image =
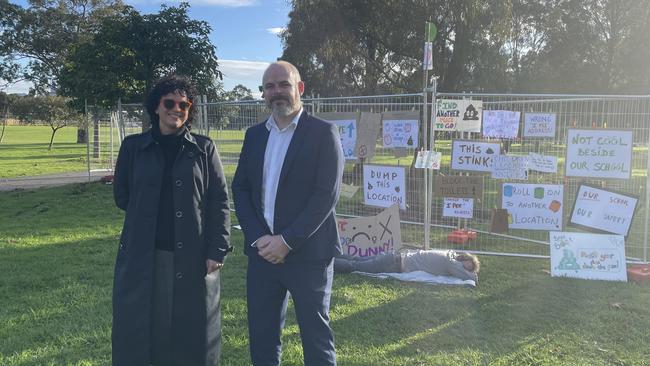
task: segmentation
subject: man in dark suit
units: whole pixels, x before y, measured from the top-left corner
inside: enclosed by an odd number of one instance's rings
[[[329,310],[333,273],[333,257],[341,253],[334,208],[338,199],[344,161],[337,126],[304,113],[300,98],[304,91],[304,85],[296,68],[288,62],[280,61],[270,65],[263,75],[263,96],[272,113],[266,121],[247,129],[238,165],[232,185],[236,211],[245,239],[245,253],[248,257],[247,290],[249,334],[251,358],[255,366],[279,365],[281,356],[281,331],[284,324],[289,292],[293,300],[302,342],[305,365],[336,365],[333,334],[329,324]]]

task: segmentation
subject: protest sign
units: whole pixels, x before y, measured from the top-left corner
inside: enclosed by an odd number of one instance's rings
[[[377,139],[380,129],[381,113],[361,112],[358,126],[356,154],[359,160],[369,161],[374,157],[376,148]]]
[[[406,210],[406,204],[405,168],[397,166],[391,166],[369,165],[367,164],[363,166],[364,187],[364,203],[368,205],[382,207],[389,207],[397,202],[402,209]]]
[[[478,100],[472,100],[436,99],[435,112],[432,124],[434,130],[448,131],[480,132],[481,127],[482,101]]]
[[[482,199],[483,191],[483,176],[445,176],[439,175],[434,177],[434,197],[448,197],[469,198]]]
[[[520,117],[520,112],[516,111],[500,110],[483,110],[483,137],[513,139],[517,137],[518,133]]]
[[[556,131],[556,114],[552,113],[525,113],[524,118],[524,125],[523,136],[535,138],[536,137],[555,137]]]
[[[528,158],[528,169],[540,172],[551,173],[557,173],[557,157],[553,156],[548,156],[530,152]]]
[[[357,121],[359,116],[358,113],[322,113],[317,115],[317,117],[321,118],[338,126],[339,133],[344,154],[345,160],[354,160],[357,158],[355,152],[356,152],[357,136]]]
[[[627,282],[627,277],[624,236],[614,235],[568,232],[550,232],[551,275],[555,277],[569,277],[586,279],[620,281]]]
[[[500,154],[500,145],[501,144],[467,140],[453,140],[452,147],[451,170],[470,171],[491,172],[492,162],[493,156]]]
[[[617,193],[586,185],[583,184],[579,187],[574,204],[570,222],[584,227],[627,236],[635,210],[637,206],[638,199],[634,196]]]
[[[383,147],[388,148],[396,148],[400,147],[407,148],[414,148],[418,147],[419,119],[420,117],[418,112],[386,112],[382,114],[382,125]]]
[[[354,218],[337,218],[340,239],[342,244],[343,254],[360,257],[372,256],[387,252],[396,251],[401,248],[401,237],[399,211],[399,207],[396,203],[375,216]]]
[[[495,233],[507,233],[508,229],[508,214],[506,209],[500,209],[492,209],[492,213],[490,227],[490,232]]]
[[[453,217],[466,218],[471,219],[473,216],[473,206],[474,200],[471,198],[444,198],[442,216],[447,217]]]
[[[502,190],[502,203],[501,208],[508,210],[509,229],[552,230],[562,230],[563,185],[558,185],[515,183],[503,183]]]
[[[528,180],[528,157],[524,156],[496,155],[493,157],[492,172],[491,177],[497,179],[507,179]]]
[[[631,174],[631,164],[633,137],[633,131],[627,130],[569,129],[567,135],[567,145],[565,167],[565,175],[571,177],[585,177],[629,179]]]
[[[413,167],[420,169],[432,169],[439,170],[441,161],[442,153],[428,150],[420,150],[417,154],[416,161]]]

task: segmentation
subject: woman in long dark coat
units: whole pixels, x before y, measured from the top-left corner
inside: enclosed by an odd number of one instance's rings
[[[196,110],[193,104],[197,93],[187,77],[171,76],[157,82],[147,99],[147,110],[153,126],[149,131],[124,138],[116,165],[114,183],[114,197],[117,206],[126,211],[116,262],[113,295],[113,320],[112,345],[113,365],[218,365],[220,350],[220,270],[229,249],[229,230],[230,224],[227,187],[219,157],[214,144],[209,138],[189,132]]]

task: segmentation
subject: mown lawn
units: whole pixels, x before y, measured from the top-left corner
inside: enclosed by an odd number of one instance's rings
[[[331,315],[340,365],[366,366],[385,365],[647,365],[650,359],[650,285],[550,278],[547,260],[482,256],[482,270],[478,288],[431,286],[370,279],[354,275],[336,275],[334,284]],[[110,348],[112,271],[123,214],[113,206],[110,186],[94,183],[31,191],[0,192],[0,365],[110,365]],[[249,365],[246,323],[245,274],[246,260],[241,252],[242,235],[234,230],[231,242],[237,247],[223,271],[223,365]],[[299,335],[294,316],[290,316],[284,335],[284,365],[302,365]]]

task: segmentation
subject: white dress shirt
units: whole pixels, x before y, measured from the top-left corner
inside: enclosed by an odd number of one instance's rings
[[[275,204],[279,180],[286,154],[299,120],[303,112],[302,107],[289,125],[282,129],[279,128],[272,115],[269,118],[266,123],[266,127],[269,131],[269,135],[264,157],[263,180],[262,195],[263,211],[265,220],[274,235],[274,216]]]

